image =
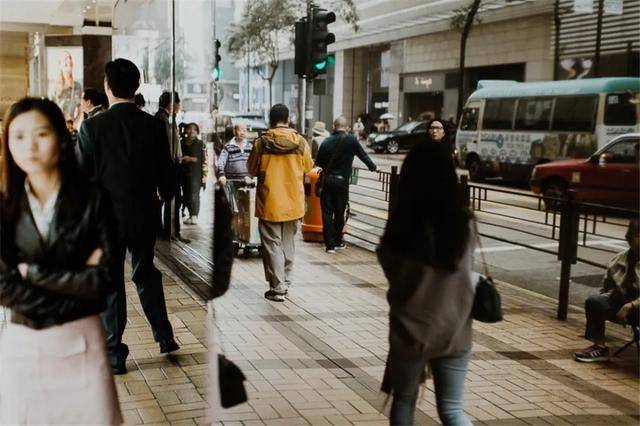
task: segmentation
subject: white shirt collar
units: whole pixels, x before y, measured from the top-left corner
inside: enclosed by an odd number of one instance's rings
[[[36,226],[41,236],[45,241],[48,239],[49,231],[54,216],[56,203],[59,193],[60,186],[57,187],[54,192],[45,203],[43,206],[40,202],[34,193],[33,193],[29,182],[25,179],[25,191],[31,212]]]
[[[119,101],[113,102],[113,103],[109,105],[109,108],[113,107],[115,105],[129,103],[133,104],[135,102],[132,100],[128,100],[124,101]]]

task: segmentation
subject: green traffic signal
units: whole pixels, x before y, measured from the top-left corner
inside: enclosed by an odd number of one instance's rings
[[[333,54],[329,54],[327,57],[327,64],[328,66],[332,66],[335,65],[335,55]]]
[[[215,67],[217,68],[214,68],[211,75],[213,80],[216,81],[218,81],[222,73],[221,69],[219,67]]]
[[[326,69],[327,65],[327,61],[325,60],[317,62],[313,64],[313,66],[316,71],[322,71]]]

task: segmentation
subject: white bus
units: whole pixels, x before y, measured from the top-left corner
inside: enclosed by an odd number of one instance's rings
[[[468,169],[472,181],[480,181],[487,177],[500,177],[527,182],[535,165],[555,160],[588,157],[615,137],[621,134],[640,131],[640,78],[626,77],[603,78],[563,81],[518,83],[514,81],[486,80],[478,82],[478,88],[468,99],[456,134],[456,145],[459,164]]]

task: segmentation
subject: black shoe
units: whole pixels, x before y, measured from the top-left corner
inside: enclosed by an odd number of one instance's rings
[[[127,370],[125,362],[120,362],[113,365],[112,363],[112,371],[114,375],[122,375],[127,374]]]
[[[177,235],[173,238],[176,240],[181,242],[185,244],[189,244],[191,241],[190,239],[182,237],[181,235]]]
[[[342,250],[347,248],[345,247],[347,247],[345,243],[340,243],[335,246],[335,250]]]
[[[274,301],[277,302],[284,302],[285,300],[285,294],[278,293],[272,290],[268,290],[264,295],[264,297],[268,300]]]
[[[159,342],[160,349],[160,353],[168,353],[176,351],[180,349],[180,348],[176,341],[172,338],[170,339],[164,340]]]

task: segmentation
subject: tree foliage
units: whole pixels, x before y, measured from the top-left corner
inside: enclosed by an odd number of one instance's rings
[[[247,2],[240,22],[234,23],[231,27],[227,43],[227,50],[234,59],[248,61],[250,66],[267,63],[273,66],[278,63],[279,42],[286,40],[293,42],[295,21],[306,15],[307,6],[313,5],[325,8],[333,11],[344,21],[352,25],[354,31],[358,30],[358,15],[354,0],[329,0],[325,1],[297,0],[252,0]]]

